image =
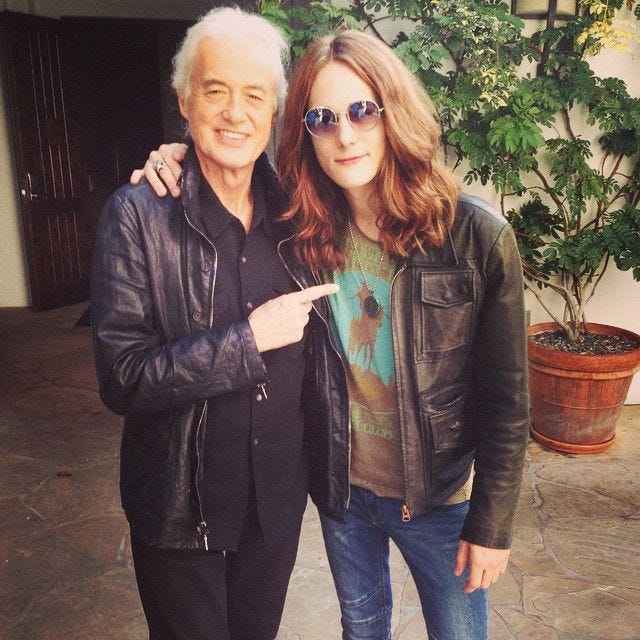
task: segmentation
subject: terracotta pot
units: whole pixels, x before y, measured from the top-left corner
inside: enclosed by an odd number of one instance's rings
[[[529,339],[528,350],[532,418],[531,435],[538,441],[549,448],[568,453],[597,453],[608,449],[613,442],[616,423],[624,403],[634,373],[640,369],[640,347],[624,353],[608,355],[582,355],[554,350],[535,344]],[[606,325],[586,323],[588,332],[625,336],[640,343],[640,336],[630,331]],[[560,328],[554,323],[539,323],[528,328],[529,335]]]

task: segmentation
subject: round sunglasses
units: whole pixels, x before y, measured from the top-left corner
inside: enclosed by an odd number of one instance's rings
[[[346,113],[347,118],[356,131],[364,132],[373,129],[378,122],[383,108],[371,100],[359,100],[349,104]],[[303,119],[306,128],[311,135],[320,138],[325,138],[333,135],[337,129],[339,117],[334,111],[326,107],[318,106],[308,110]]]

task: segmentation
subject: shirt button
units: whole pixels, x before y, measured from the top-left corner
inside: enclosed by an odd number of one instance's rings
[[[200,321],[202,316],[202,315],[199,311],[195,311],[192,316],[195,321]]]
[[[254,438],[252,442],[254,446],[257,446],[259,442],[259,439],[258,438]]]
[[[262,394],[258,393],[256,396],[256,401],[261,402],[263,398]]]
[[[201,268],[202,272],[206,273],[207,272],[211,269],[211,262],[205,259],[201,261]]]
[[[245,264],[247,262],[247,258],[244,256],[242,256],[241,259],[241,263]]]
[[[253,303],[249,301],[249,302],[246,303],[246,307],[249,309],[253,309]]]

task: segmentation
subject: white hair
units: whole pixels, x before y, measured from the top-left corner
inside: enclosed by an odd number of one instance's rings
[[[173,60],[172,86],[178,95],[188,99],[190,91],[190,81],[195,54],[199,43],[204,38],[244,38],[262,43],[264,50],[264,58],[272,64],[276,83],[277,108],[281,107],[284,101],[287,85],[284,66],[288,59],[288,43],[280,32],[270,22],[258,15],[246,12],[237,7],[223,7],[213,9],[201,17],[198,22],[189,28]]]

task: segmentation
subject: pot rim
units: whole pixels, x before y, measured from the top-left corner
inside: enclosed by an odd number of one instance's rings
[[[623,328],[597,323],[585,323],[586,330],[595,333],[624,336],[636,341],[639,346],[631,350],[617,354],[579,354],[562,351],[535,344],[531,339],[527,341],[529,361],[562,369],[599,372],[614,371],[627,371],[631,375],[640,369],[640,335]],[[545,322],[531,325],[526,329],[529,337],[539,333],[561,329],[560,325],[554,322]]]

